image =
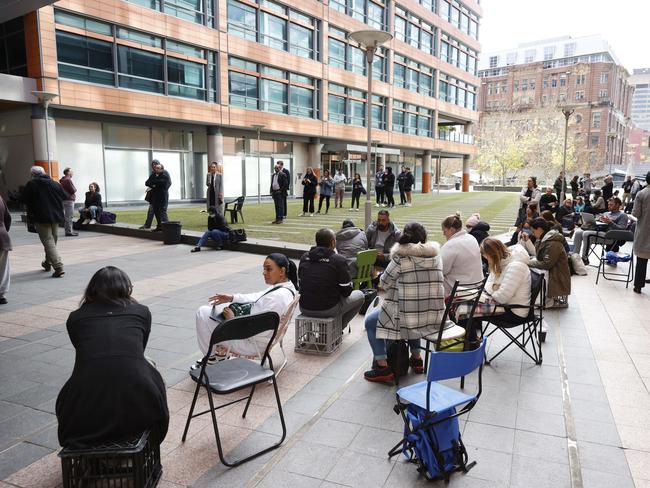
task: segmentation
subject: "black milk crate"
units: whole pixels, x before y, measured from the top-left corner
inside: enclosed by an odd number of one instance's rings
[[[301,314],[295,318],[295,343],[294,352],[319,355],[328,355],[336,351],[342,342],[342,329],[340,319],[332,318],[320,318],[308,317]]]
[[[162,474],[162,469],[160,459],[160,446],[152,442],[149,431],[145,431],[142,435],[127,441],[105,444],[86,449],[71,449],[65,448],[59,453],[62,463],[63,488],[152,488],[157,486]]]

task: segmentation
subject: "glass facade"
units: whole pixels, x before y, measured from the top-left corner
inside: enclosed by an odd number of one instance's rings
[[[386,9],[383,2],[379,1],[365,0],[330,0],[329,5],[333,9],[345,14],[365,23],[371,27],[380,30],[384,30],[387,28],[386,15]]]
[[[435,97],[434,88],[434,80],[435,76],[434,69],[404,56],[395,53],[393,59],[393,85],[402,88],[428,96]]]
[[[328,109],[328,121],[336,123],[366,127],[366,114],[367,92],[336,84],[329,82]],[[372,102],[373,128],[385,130],[385,113],[386,99],[377,95],[373,95]]]
[[[229,33],[248,40],[256,42],[309,59],[318,59],[318,22],[311,17],[278,3],[267,0],[262,0],[254,6],[235,0],[228,0],[227,7],[227,24]]]
[[[363,51],[355,45],[354,41],[349,41],[348,32],[330,25],[328,29],[328,64],[333,67],[343,69],[363,76],[367,76],[367,62]],[[386,82],[387,80],[387,50],[381,46],[376,52],[373,61],[373,79]]]
[[[478,15],[458,1],[454,0],[439,0],[439,13],[440,17],[473,38],[478,40],[479,36],[478,27]]]
[[[433,110],[399,101],[393,100],[392,123],[392,131],[408,134],[429,137],[433,137],[433,132],[432,128],[433,122]]]
[[[463,81],[444,73],[440,73],[439,78],[439,87],[438,98],[444,101],[472,110],[476,110],[476,87]]]
[[[423,20],[397,5],[395,7],[395,19],[394,32],[395,38],[412,46],[419,49],[428,54],[436,55],[435,44],[435,27],[431,24]]]
[[[448,63],[476,76],[478,72],[477,68],[478,52],[470,48],[464,44],[445,33],[442,33],[440,52],[440,59]]]
[[[214,26],[214,9],[213,0],[126,0],[126,1],[151,9],[155,10],[192,22],[209,26]]]

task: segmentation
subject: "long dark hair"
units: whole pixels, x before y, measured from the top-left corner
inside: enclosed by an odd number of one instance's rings
[[[427,234],[426,230],[420,223],[416,222],[412,222],[405,225],[399,240],[399,244],[407,244],[411,243],[415,244],[420,243],[425,243],[427,240]]]
[[[84,295],[81,301],[81,305],[92,303],[124,305],[137,302],[131,296],[133,290],[133,286],[131,281],[127,274],[119,268],[112,266],[107,266],[98,270],[92,277],[85,290]]]
[[[297,291],[299,289],[298,284],[297,267],[295,263],[291,260],[287,258],[284,254],[278,253],[270,253],[266,258],[271,260],[279,267],[285,269],[286,276],[291,282],[294,286]]]

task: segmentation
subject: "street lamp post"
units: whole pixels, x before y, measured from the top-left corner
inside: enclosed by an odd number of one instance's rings
[[[260,155],[261,151],[260,144],[260,139],[261,131],[265,126],[260,124],[256,124],[251,127],[256,130],[257,134],[257,168],[258,190],[258,204],[261,203],[261,181],[260,166],[261,168],[260,159]]]
[[[48,169],[48,175],[53,178],[53,173],[52,169],[50,148],[49,141],[49,125],[48,108],[50,103],[54,98],[58,97],[58,93],[54,92],[40,91],[32,91],[32,95],[38,98],[43,104],[45,115],[45,126],[46,146]]]
[[[608,172],[611,176],[612,172],[612,160],[614,156],[615,150],[615,141],[617,136],[616,133],[611,132],[607,134],[609,141],[608,147],[606,153],[608,157],[609,161],[609,167]]]
[[[372,142],[372,64],[375,52],[379,46],[391,40],[393,36],[388,32],[371,29],[367,30],[356,31],[350,34],[350,38],[357,42],[365,51],[366,56],[368,85],[366,101],[367,148],[367,191],[365,207],[365,225],[366,229],[370,225],[371,221],[372,204],[370,191],[371,177]]]
[[[568,131],[569,119],[576,109],[566,107],[561,110],[565,118],[565,131],[564,136],[563,159],[563,176],[562,180],[561,203],[566,199],[566,161],[567,151],[568,135]]]

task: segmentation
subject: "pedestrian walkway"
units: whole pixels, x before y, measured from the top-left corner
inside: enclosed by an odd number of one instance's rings
[[[75,355],[64,328],[68,313],[76,308],[85,284],[97,268],[110,264],[123,268],[133,278],[135,298],[151,308],[154,322],[147,352],[156,362],[167,383],[171,422],[163,448],[163,488],[240,486],[247,487],[403,487],[432,486],[418,477],[415,467],[397,458],[388,461],[385,453],[401,438],[401,420],[393,411],[395,386],[365,383],[362,372],[370,366],[371,355],[359,316],[338,352],[328,358],[293,354],[293,327],[287,333],[288,366],[278,378],[289,434],[281,448],[236,469],[227,469],[219,463],[209,417],[194,419],[186,443],[179,442],[195,385],[187,376],[187,368],[198,356],[194,330],[194,310],[216,291],[254,291],[262,288],[261,256],[225,251],[190,254],[188,245],[164,246],[160,242],[84,232],[78,238],[60,238],[59,244],[66,268],[66,277],[55,280],[40,269],[42,246],[18,224],[12,231],[12,289],[0,316],[0,487],[58,487],[61,483],[54,403],[59,390],[71,372]],[[587,277],[574,277],[569,309],[550,311],[546,317],[550,327],[544,347],[544,365],[536,366],[517,351],[509,351],[484,369],[484,391],[479,403],[462,425],[463,438],[476,465],[467,475],[454,475],[450,487],[650,487],[650,291],[638,296],[619,283],[601,282],[596,287],[592,270]],[[271,390],[267,386],[256,392],[247,419],[241,419],[242,403],[217,412],[226,451],[233,457],[276,439],[280,431]],[[475,388],[475,378],[469,378],[467,388]],[[208,403],[201,393],[200,407]],[[422,379],[411,375],[406,382]]]

